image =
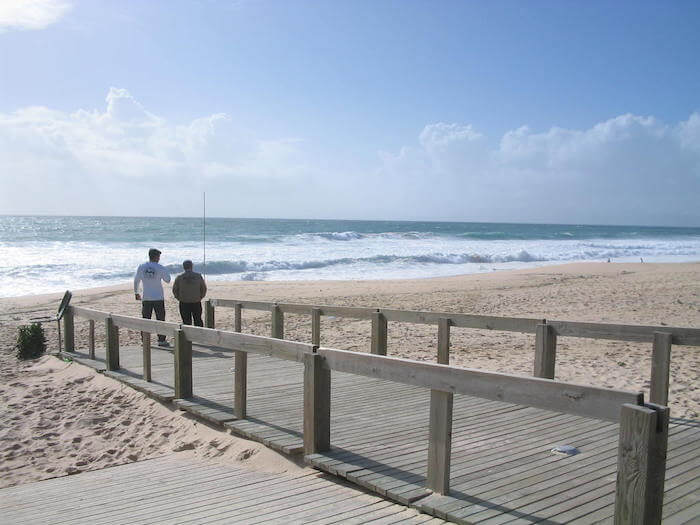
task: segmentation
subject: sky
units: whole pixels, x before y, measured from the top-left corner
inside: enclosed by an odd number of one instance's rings
[[[166,0],[0,0],[0,214],[195,216],[202,214],[202,194],[206,192],[207,215],[226,217],[323,218],[700,226],[700,3],[693,1],[436,1]]]

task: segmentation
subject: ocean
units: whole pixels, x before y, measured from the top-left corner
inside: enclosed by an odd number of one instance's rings
[[[154,246],[162,251],[161,262],[174,273],[180,273],[183,259],[193,259],[197,271],[205,271],[208,280],[329,280],[422,278],[494,271],[582,261],[647,262],[700,261],[700,228],[439,222],[249,219],[208,218],[197,218],[0,216],[0,297],[20,296],[126,283],[130,281],[138,264],[147,260],[147,250]]]

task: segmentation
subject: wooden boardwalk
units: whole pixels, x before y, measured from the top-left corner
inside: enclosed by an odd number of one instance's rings
[[[461,523],[613,523],[618,438],[618,424],[455,394],[450,496],[433,495],[424,488],[427,461],[429,390],[354,375],[332,372],[331,451],[306,457],[312,465],[404,504],[408,504],[440,518]],[[194,399],[173,401],[182,408],[289,455],[302,452],[302,418],[303,364],[250,354],[248,364],[248,418],[238,421],[233,416],[232,351],[195,346],[193,354]],[[664,524],[697,522],[700,518],[700,429],[697,424],[676,421],[671,423],[663,510]],[[173,400],[173,351],[152,348],[152,384],[141,381],[141,348],[121,348],[122,370],[108,374],[165,401]],[[581,453],[571,457],[551,454],[552,447],[573,444]],[[78,353],[79,361],[104,370],[104,351],[98,350],[96,361],[90,361],[85,353]]]
[[[269,524],[391,523],[441,525],[444,521],[391,502],[309,469],[291,474],[273,474],[258,472],[239,466],[214,464],[206,461],[182,458],[178,453],[160,458],[13,487],[0,490],[0,522],[4,524],[31,525],[87,524],[96,525],[120,523],[137,524],[155,523],[162,524],[210,523]]]

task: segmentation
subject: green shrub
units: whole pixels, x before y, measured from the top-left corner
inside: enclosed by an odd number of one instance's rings
[[[17,358],[23,360],[38,358],[46,352],[46,341],[44,332],[42,326],[38,323],[33,323],[28,326],[20,326],[18,333],[16,346],[15,346]]]

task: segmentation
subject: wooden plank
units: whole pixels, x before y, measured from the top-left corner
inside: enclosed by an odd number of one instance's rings
[[[317,347],[321,345],[321,310],[318,308],[313,308],[311,311],[311,344]]]
[[[245,419],[247,412],[247,397],[248,357],[246,352],[235,351],[234,356],[234,415],[239,419]]]
[[[438,342],[437,363],[448,365],[450,360],[450,332],[451,320],[448,318],[440,318],[438,321]]]
[[[700,328],[691,328],[660,326],[625,325],[617,324],[573,322],[569,321],[557,321],[547,320],[547,324],[553,326],[558,336],[578,337],[598,339],[608,339],[635,342],[653,342],[654,332],[672,333],[672,344],[679,345],[700,346]]]
[[[205,327],[210,328],[215,328],[215,307],[210,299],[205,302]]]
[[[311,454],[325,451],[330,449],[330,424],[331,402],[331,381],[330,370],[323,366],[322,357],[317,354],[305,354],[304,359],[304,410],[303,414],[304,444],[304,454]]]
[[[449,318],[452,322],[452,326],[463,328],[471,328],[528,333],[534,333],[537,325],[542,320],[525,318],[512,318],[456,313],[405,311],[382,308],[378,310],[390,321],[406,322],[417,324],[438,324],[440,318]]]
[[[140,318],[118,315],[115,314],[111,316],[115,326],[126,328],[133,330],[159,334],[174,337],[176,333],[176,331],[180,329],[180,325],[176,323]]]
[[[671,350],[672,344],[672,334],[661,332],[654,332],[653,337],[652,359],[651,366],[650,402],[656,404],[665,406],[668,405],[668,397],[670,373]]]
[[[255,353],[277,358],[301,362],[305,353],[313,352],[313,345],[292,341],[287,341],[252,335],[183,325],[182,329],[189,340],[195,343],[245,352]]]
[[[284,314],[280,308],[276,303],[271,306],[271,337],[277,339],[284,339]]]
[[[554,379],[555,373],[557,335],[553,328],[547,324],[538,324],[536,328],[536,337],[534,367],[534,376],[541,378]]]
[[[348,307],[324,305],[313,306],[321,310],[321,315],[326,316],[342,317],[367,320],[371,319],[373,313],[377,312],[377,308]]]
[[[621,412],[617,479],[615,503],[615,524],[637,524],[648,525],[661,524],[668,435],[669,408],[656,405],[641,406],[625,404]]]
[[[227,299],[212,298],[211,300],[214,307],[228,307],[233,308],[237,304],[241,305],[242,308],[247,309],[265,311],[270,311],[271,307],[273,303],[269,302],[253,301],[246,301]]]
[[[119,341],[119,336],[118,327],[115,326],[111,315],[105,319],[106,358],[106,364],[107,370],[114,371],[119,370],[120,366]]]
[[[388,331],[387,320],[384,315],[378,312],[373,312],[371,319],[371,353],[377,355],[386,356],[387,352],[387,341]]]
[[[65,351],[70,352],[75,352],[74,320],[73,310],[69,307],[65,309],[63,317],[64,331]]]
[[[281,310],[289,313],[308,314],[314,308],[321,309],[322,315],[363,319],[371,319],[373,313],[380,311],[388,321],[404,322],[418,324],[438,324],[440,318],[450,318],[454,327],[483,329],[527,333],[535,333],[537,324],[541,324],[541,319],[488,316],[458,313],[410,311],[381,308],[342,307],[327,305],[279,304]],[[652,342],[654,331],[668,332],[672,334],[672,343],[678,345],[700,346],[700,328],[629,325],[548,320],[547,324],[552,326],[556,335],[563,336],[641,342]],[[259,310],[269,310],[274,303],[253,301],[243,301],[223,299],[210,299],[214,305],[233,307],[237,303],[242,304],[244,308]]]
[[[95,358],[95,320],[91,319],[89,320],[88,337],[89,356],[93,361]]]
[[[174,340],[175,338],[174,364],[175,374],[174,378],[175,394],[176,398],[184,399],[192,397],[193,393],[192,370],[192,344],[183,330],[179,330],[175,333]]]
[[[242,332],[242,317],[241,312],[242,308],[240,303],[234,303],[234,332]]]
[[[303,315],[309,315],[315,306],[307,304],[304,304],[277,303],[283,313],[287,313]]]
[[[357,353],[340,350],[322,348],[317,351],[325,358],[326,365],[333,370],[404,383],[447,392],[458,393],[546,409],[615,421],[619,420],[620,406],[626,403],[643,404],[643,394],[560,382],[544,379],[519,376],[410,360],[400,358]]]
[[[152,377],[151,360],[151,335],[146,332],[141,332],[142,345],[143,365],[143,377],[144,381],[150,382]]]
[[[439,494],[448,494],[450,485],[450,465],[452,438],[453,400],[453,394],[432,389],[430,403],[428,466],[426,487]]]
[[[75,316],[99,322],[103,322],[106,318],[110,316],[110,313],[76,306],[71,306],[69,307]]]

